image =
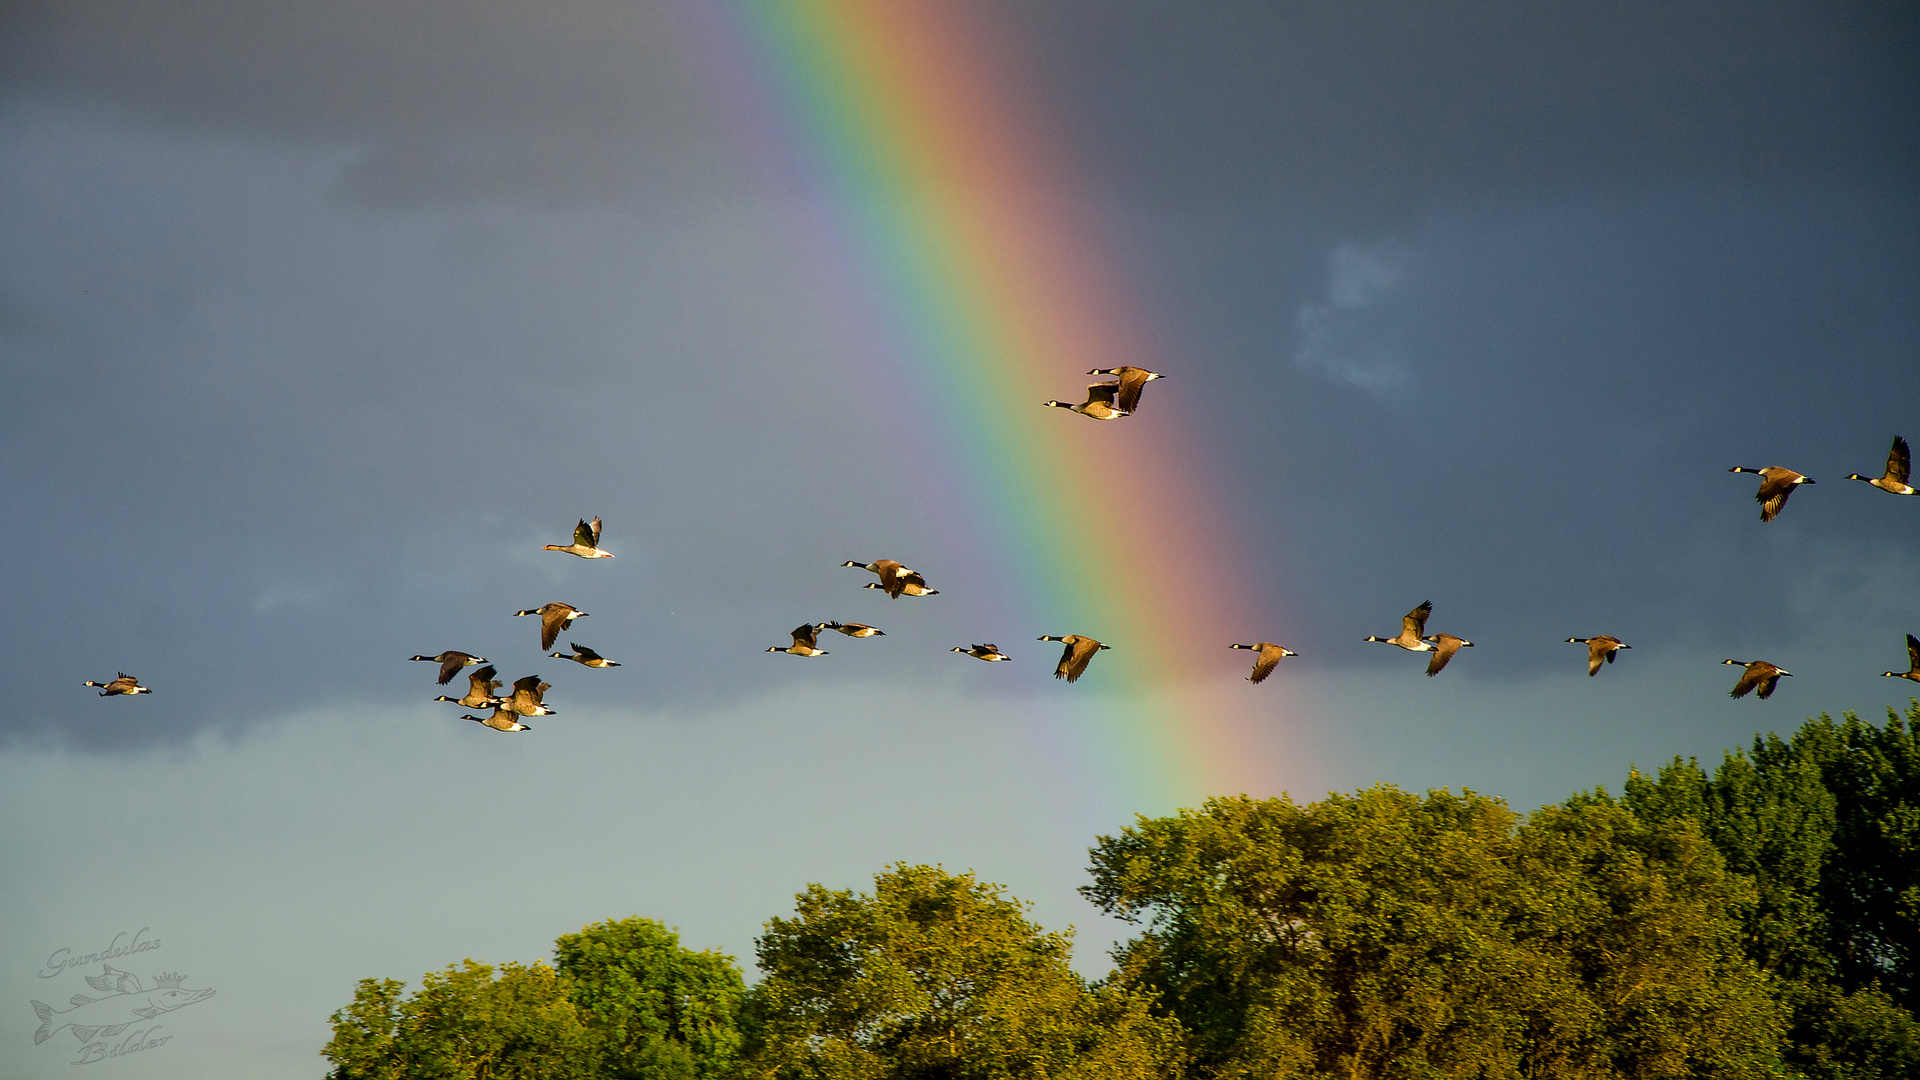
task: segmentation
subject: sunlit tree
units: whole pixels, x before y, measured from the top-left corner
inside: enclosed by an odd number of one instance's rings
[[[1149,1015],[1144,1000],[1120,989],[1091,989],[1069,968],[1069,935],[1046,932],[1026,918],[1024,907],[993,886],[931,867],[902,865],[878,876],[870,896],[812,886],[797,897],[795,917],[771,919],[757,946],[764,981],[755,989],[750,1015],[755,1038],[746,1075],[764,1078],[1002,1080],[1065,1078],[1128,1080],[1169,1075],[1178,1065],[1178,1043],[1173,1025]]]

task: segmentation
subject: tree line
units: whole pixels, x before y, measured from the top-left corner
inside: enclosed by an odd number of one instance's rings
[[[1651,776],[1631,769],[1618,795],[1596,788],[1523,817],[1496,797],[1442,790],[1416,795],[1384,785],[1303,805],[1286,799],[1221,798],[1097,838],[1084,895],[1138,931],[1115,950],[1113,973],[1090,983],[1070,968],[1070,934],[1045,931],[1001,887],[935,867],[898,865],[879,873],[869,893],[810,887],[756,939],[757,983],[750,988],[731,956],[685,949],[668,927],[640,917],[601,922],[557,939],[552,963],[462,964],[428,974],[413,994],[395,979],[363,979],[323,1052],[335,1078],[723,1080],[1217,1080],[1263,1078],[1803,1077],[1815,1080],[1920,1078],[1920,700],[1882,725],[1821,715],[1785,739],[1769,733],[1709,770],[1678,758]]]

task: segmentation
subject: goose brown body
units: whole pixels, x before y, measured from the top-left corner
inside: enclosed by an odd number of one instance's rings
[[[1065,647],[1061,658],[1056,667],[1055,678],[1064,678],[1070,683],[1076,682],[1085,671],[1094,655],[1099,651],[1111,648],[1094,639],[1080,635],[1071,634],[1063,636],[1042,636],[1036,640],[1062,642]]]
[[[607,668],[623,665],[607,659],[591,649],[569,642],[572,654],[556,652],[549,654],[551,657],[571,660],[588,667],[597,668]]]
[[[541,649],[546,650],[552,648],[560,632],[569,629],[572,621],[590,614],[562,602],[552,602],[535,609],[526,609],[514,613],[516,617],[538,615],[541,620]]]
[[[990,662],[1009,661],[1012,658],[999,652],[996,645],[990,643],[973,645],[969,648],[953,647],[951,651],[968,655],[981,660]]]
[[[498,708],[522,716],[533,716],[556,715],[555,711],[543,704],[544,693],[552,687],[535,675],[529,675],[514,682],[514,691],[499,704]]]
[[[1107,375],[1115,377],[1117,389],[1115,400],[1116,407],[1124,414],[1136,412],[1146,383],[1166,376],[1146,369],[1132,366],[1121,366],[1113,368],[1089,370],[1089,375]]]
[[[1620,640],[1608,635],[1601,635],[1586,639],[1573,638],[1565,639],[1569,643],[1580,643],[1588,645],[1589,657],[1589,677],[1595,676],[1603,663],[1612,663],[1618,650],[1632,648]]]
[[[100,697],[110,696],[133,695],[153,692],[149,688],[139,685],[137,678],[120,671],[114,680],[102,682],[87,679],[83,685],[101,688]]]
[[[1911,486],[1911,459],[1909,447],[1903,437],[1894,436],[1883,476],[1876,478],[1870,478],[1857,474],[1848,474],[1847,479],[1863,481],[1881,490],[1900,495],[1920,495],[1920,491]]]
[[[598,545],[602,529],[601,519],[597,516],[589,522],[581,518],[574,533],[574,542],[570,545],[544,545],[542,550],[560,551],[584,558],[613,558],[612,554],[600,549]]]
[[[1432,611],[1431,601],[1425,601],[1403,617],[1403,630],[1394,638],[1384,638],[1370,635],[1364,640],[1391,644],[1410,651],[1433,651],[1437,646],[1425,639],[1424,626]]]
[[[1473,647],[1474,643],[1447,633],[1441,633],[1432,636],[1434,651],[1425,674],[1430,677],[1437,675],[1462,647]]]
[[[1119,391],[1118,382],[1102,382],[1087,386],[1087,399],[1079,405],[1057,400],[1044,401],[1045,406],[1067,409],[1096,420],[1113,420],[1129,415],[1129,411],[1118,406],[1116,399]]]
[[[1256,660],[1248,681],[1258,684],[1269,676],[1282,658],[1299,655],[1272,642],[1260,642],[1252,645],[1242,644],[1230,644],[1230,649],[1251,650],[1257,652]]]
[[[437,685],[447,685],[462,668],[469,665],[487,663],[487,658],[461,652],[449,650],[435,656],[416,655],[408,659],[414,661],[437,662],[441,664],[437,680]]]
[[[456,699],[442,695],[433,700],[453,702],[468,708],[479,708],[498,705],[500,699],[495,692],[502,686],[502,682],[496,678],[497,671],[490,663],[469,674],[470,686],[469,691],[463,697]]]
[[[1757,689],[1759,698],[1763,700],[1770,696],[1780,678],[1792,674],[1769,662],[1763,661],[1747,662],[1729,659],[1722,664],[1741,666],[1746,669],[1730,693],[1731,697],[1740,698]]]
[[[520,722],[519,715],[507,710],[500,706],[496,706],[492,714],[486,718],[470,715],[462,715],[462,719],[474,721],[494,730],[508,732],[530,731],[532,728]]]
[[[820,624],[806,623],[792,630],[792,645],[783,648],[776,646],[769,647],[766,651],[808,657],[823,656],[829,654],[817,647],[817,634]]]
[[[1761,520],[1768,523],[1780,512],[1796,485],[1816,483],[1811,479],[1790,469],[1772,466],[1760,469],[1737,467],[1730,468],[1728,472],[1757,474],[1763,479],[1755,497],[1761,504]]]
[[[1909,668],[1906,672],[1896,672],[1890,671],[1882,673],[1883,677],[1895,677],[1920,682],[1920,640],[1911,634],[1907,634],[1906,640]]]
[[[854,567],[868,570],[876,574],[880,580],[876,583],[870,583],[863,587],[883,590],[891,600],[903,595],[916,596],[936,595],[939,591],[929,588],[923,576],[894,560],[882,559],[868,564],[850,560],[842,563],[842,567]]]

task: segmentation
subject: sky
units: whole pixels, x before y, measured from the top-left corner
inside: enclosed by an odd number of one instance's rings
[[[217,993],[164,1019],[166,1043],[94,1064],[118,1076],[318,1077],[328,1018],[363,976],[408,979],[464,958],[532,961],[586,922],[644,914],[751,965],[754,935],[810,882],[857,889],[898,860],[974,870],[1077,934],[1076,967],[1095,977],[1126,930],[1080,899],[1088,846],[1134,819],[1236,792],[1310,800],[1379,783],[1488,792],[1524,811],[1681,755],[1705,760],[1822,712],[1877,718],[1909,698],[1902,636],[1920,632],[1920,504],[1843,479],[1879,471],[1894,434],[1920,440],[1920,19],[1895,3],[1627,3],[1581,12],[1517,3],[988,3],[892,5],[985,76],[929,108],[1018,134],[1005,160],[952,162],[892,191],[847,183],[828,145],[860,140],[806,110],[792,67],[863,53],[782,54],[769,3],[17,3],[0,7],[0,351],[10,416],[0,432],[0,671],[13,696],[0,771],[0,1073],[66,1077],[85,1047],[64,1030],[36,1046],[33,1007],[90,991],[56,957],[160,941],[106,963]],[[916,289],[973,311],[860,232],[887,201],[963,204],[1011,191],[1053,210],[1036,235],[1070,239],[1069,281],[1016,242],[984,276],[1041,285],[1003,302],[1044,324],[1063,295],[1116,317],[1076,323],[1162,371],[1135,415],[1107,425],[1038,406],[1001,426],[1007,396],[1078,396],[1086,348],[939,368],[946,341],[901,313]],[[508,736],[460,721],[411,654],[484,653],[508,679],[539,672],[560,715]],[[1423,658],[1364,641],[1430,598],[1430,627],[1475,641],[1433,680]],[[591,612],[564,635],[624,664],[597,672],[541,656],[527,609],[559,599]],[[940,596],[889,602],[842,562],[889,557],[924,572]],[[887,637],[826,640],[827,658],[765,655],[799,621],[879,624]],[[1764,526],[1739,467],[1787,466],[1815,478]],[[1112,645],[1073,686],[1049,678],[1058,633],[1108,633]],[[1731,657],[1794,671],[1769,701],[1729,699]],[[1228,642],[1263,639],[1301,653],[1257,688]],[[597,514],[612,561],[541,552]],[[1568,638],[1604,633],[1634,645],[1595,679]],[[154,694],[102,700],[80,683],[135,673]],[[946,650],[986,640],[1015,658],[985,665]],[[1053,506],[1064,531],[1046,534],[1010,506]],[[1070,622],[1121,611],[1121,634]]]

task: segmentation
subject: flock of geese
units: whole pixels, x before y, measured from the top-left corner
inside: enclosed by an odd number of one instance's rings
[[[469,675],[469,690],[461,697],[440,696],[433,699],[471,709],[492,709],[489,716],[465,714],[461,717],[500,732],[531,731],[524,718],[556,714],[543,700],[551,685],[534,674],[515,680],[511,693],[500,693],[504,685],[488,658],[450,649],[434,656],[416,655],[408,659],[439,664],[437,684],[445,686],[467,666],[481,665]],[[1164,375],[1134,366],[1090,370],[1089,374],[1114,377],[1088,386],[1086,400],[1078,405],[1053,399],[1042,403],[1103,421],[1125,418],[1138,410],[1144,386]],[[1430,656],[1425,675],[1438,675],[1459,651],[1475,643],[1450,633],[1425,633],[1434,606],[1428,600],[1405,615],[1398,635],[1363,639]],[[872,572],[879,579],[862,587],[884,592],[889,598],[938,596],[923,575],[890,558],[866,562],[848,560],[840,565]],[[1756,495],[1763,523],[1775,519],[1796,487],[1816,481],[1781,466],[1756,469],[1736,466],[1729,472],[1757,474],[1762,480]],[[806,657],[829,655],[818,646],[821,631],[835,631],[853,639],[884,636],[884,631],[867,624],[831,621],[803,624],[791,631],[791,645],[767,647],[767,652]],[[1076,683],[1097,654],[1112,647],[1084,634],[1044,635],[1037,639],[1064,645],[1054,676]],[[1881,477],[1847,476],[1896,495],[1920,495],[1910,483],[1911,463],[1907,441],[1896,435]],[[1737,699],[1756,691],[1759,699],[1769,698],[1781,678],[1793,674],[1768,661],[1723,660],[1744,670],[1729,695]],[[539,616],[541,650],[552,649],[560,634],[589,613],[562,601],[514,612],[514,616]],[[572,544],[542,547],[587,559],[614,558],[600,547],[602,521],[597,517],[577,523]],[[1631,646],[1611,634],[1564,640],[1587,646],[1590,678]],[[1279,644],[1264,642],[1228,646],[1256,653],[1249,682],[1264,682],[1284,658],[1299,655]],[[587,647],[569,641],[570,653],[551,652],[546,655],[596,669],[621,666]],[[87,686],[100,688],[101,697],[152,693],[124,671],[109,682],[85,681]],[[1909,670],[1881,675],[1920,682],[1920,638],[1906,636]],[[1012,659],[991,642],[951,649],[986,662],[1003,662]]]

